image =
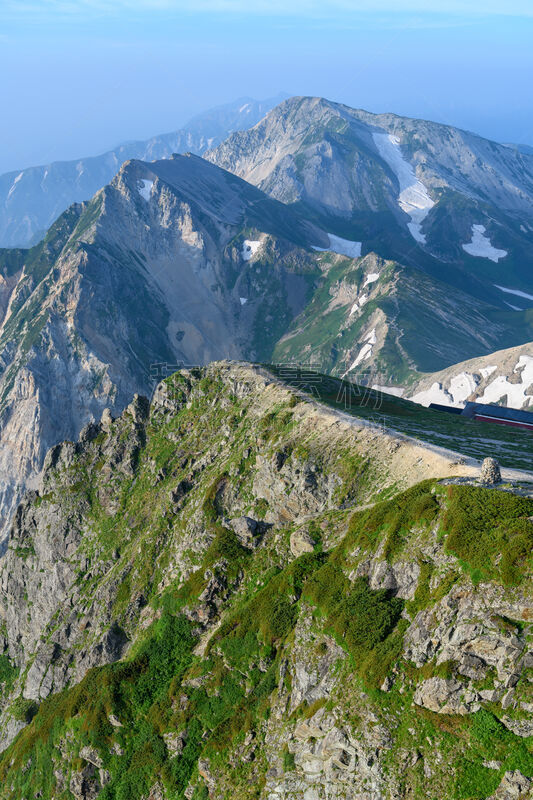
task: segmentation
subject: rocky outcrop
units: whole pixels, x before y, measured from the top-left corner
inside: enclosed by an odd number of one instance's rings
[[[418,686],[413,698],[414,703],[436,713],[451,715],[455,714],[462,715],[479,709],[479,704],[474,705],[475,694],[465,694],[462,684],[457,681],[436,677],[425,680]]]
[[[323,708],[308,720],[297,725],[291,738],[289,752],[294,760],[294,769],[285,774],[274,766],[269,769],[264,794],[265,800],[308,798],[312,800],[320,800],[324,797],[335,797],[356,800],[361,797],[378,800],[392,791],[392,786],[385,788],[386,782],[376,755],[390,744],[386,732],[377,726],[368,731],[368,737],[364,743],[348,729],[338,726],[334,717],[325,713]]]
[[[520,632],[521,622],[533,619],[533,609],[530,597],[519,595],[511,600],[507,598],[502,590],[492,586],[485,586],[474,593],[462,587],[454,587],[434,608],[419,612],[407,632],[405,639],[405,655],[419,667],[435,658],[438,665],[452,660],[457,663],[460,674],[473,682],[485,677],[489,669],[494,670],[496,694],[503,695],[505,690],[513,687],[518,672],[533,663],[533,653],[530,649],[525,631]],[[517,626],[506,624],[505,619],[517,620]]]
[[[88,518],[90,505],[86,498],[79,498],[73,508],[67,497],[72,486],[68,476],[92,446],[94,459],[107,461],[102,470],[103,481],[97,496],[102,509],[113,512],[116,507],[116,494],[106,482],[106,478],[133,478],[140,451],[145,441],[145,426],[148,419],[148,404],[145,398],[136,397],[117,424],[89,425],[81,432],[79,443],[66,442],[51,449],[46,458],[40,494],[31,492],[19,507],[11,530],[10,545],[0,573],[0,591],[3,599],[1,614],[8,633],[8,654],[20,670],[27,670],[24,688],[24,697],[37,700],[59,690],[70,680],[82,676],[91,666],[116,660],[124,653],[129,638],[112,617],[112,600],[118,588],[118,575],[96,593],[92,605],[84,601],[80,576],[91,577],[90,559],[83,547],[91,533],[91,524]],[[112,568],[116,556],[93,566],[102,575]],[[33,609],[30,615],[21,613],[24,607]],[[42,502],[42,496],[53,498],[50,502]],[[80,625],[80,606],[84,609]],[[59,616],[62,625],[55,626]],[[99,438],[101,445],[94,444]]]
[[[520,771],[516,770],[511,772],[506,772],[498,789],[488,800],[527,800],[531,795],[531,791],[532,781],[524,776]]]

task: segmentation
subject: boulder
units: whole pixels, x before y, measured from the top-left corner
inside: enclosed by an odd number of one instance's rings
[[[471,710],[468,703],[464,701],[463,695],[464,691],[462,684],[454,680],[437,677],[433,677],[422,682],[416,689],[413,700],[415,704],[425,708],[436,713],[449,714],[458,714],[462,715],[467,714]]]
[[[305,553],[310,553],[314,551],[314,542],[308,531],[304,530],[297,530],[292,533],[290,537],[290,546],[291,552],[296,558]]]
[[[271,525],[246,516],[242,516],[229,520],[228,525],[233,530],[239,541],[244,547],[251,548],[255,548],[259,543],[262,536],[271,526]]]

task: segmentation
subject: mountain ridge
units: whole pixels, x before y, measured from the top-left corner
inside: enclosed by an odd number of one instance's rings
[[[506,252],[504,260],[508,280],[518,289],[531,287],[529,242],[533,231],[531,220],[533,209],[533,158],[472,134],[437,123],[362,112],[319,98],[304,97],[287,100],[271,111],[261,122],[248,131],[233,134],[217,148],[205,154],[206,158],[240,175],[284,202],[302,204],[312,219],[333,233],[363,242],[363,254],[368,251],[416,266],[438,276],[443,264],[457,287],[474,276],[487,283],[487,292],[495,293],[490,279],[500,273],[500,263],[494,264],[480,248],[473,257],[464,248],[475,235],[474,225],[483,227],[482,240]],[[432,206],[427,208],[421,222],[420,241],[410,232],[408,207],[415,214],[417,199],[410,201],[398,181],[412,181],[405,189],[428,189]],[[387,135],[392,152],[388,162],[376,143],[373,134]],[[431,138],[437,131],[440,138]]]

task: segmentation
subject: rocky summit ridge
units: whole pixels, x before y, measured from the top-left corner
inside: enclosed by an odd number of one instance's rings
[[[0,735],[0,794],[1,800],[126,798],[130,800],[236,798],[396,799],[405,798],[531,798],[533,773],[532,588],[533,498],[520,494],[506,472],[498,489],[475,485],[479,468],[374,425],[352,420],[302,395],[266,369],[224,362],[200,369],[182,370],[160,384],[151,403],[137,395],[118,418],[105,411],[100,422],[86,425],[78,441],[59,444],[47,453],[41,484],[19,507],[0,571]]]

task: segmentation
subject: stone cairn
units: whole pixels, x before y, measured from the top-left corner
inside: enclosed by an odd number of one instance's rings
[[[493,485],[501,483],[502,478],[501,477],[500,467],[498,461],[492,457],[488,457],[483,460],[479,480],[481,484],[488,485]]]

